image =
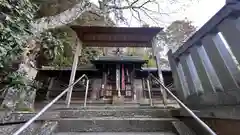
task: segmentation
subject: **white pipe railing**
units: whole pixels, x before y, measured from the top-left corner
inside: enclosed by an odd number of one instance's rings
[[[84,105],[84,109],[87,105],[87,100],[88,94],[89,84],[89,80],[87,80],[85,94]]]
[[[149,97],[150,102],[150,106],[153,106],[152,96],[150,87],[150,83],[148,79],[147,80],[147,84]]]
[[[190,110],[192,109],[190,109],[179,99],[165,86],[164,85],[161,81],[159,81],[156,77],[151,74],[149,75],[156,80],[168,93],[170,95],[180,104],[180,106],[184,108],[202,127],[203,125],[204,130],[205,128],[207,132],[208,131],[211,135],[218,135],[205,123],[196,115]]]
[[[87,77],[85,74],[83,75],[73,83],[72,84],[68,86],[68,88],[67,88],[55,98],[42,109],[33,117],[29,120],[21,127],[12,135],[19,135],[21,133],[27,128],[36,120],[45,112],[55,103],[64,95],[67,93],[70,87],[72,87],[82,79],[85,77],[85,79],[86,77],[88,82],[89,81]]]

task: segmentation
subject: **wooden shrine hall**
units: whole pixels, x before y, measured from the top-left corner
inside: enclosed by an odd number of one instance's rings
[[[76,33],[80,41],[79,41],[77,45],[73,63],[72,68],[64,69],[64,68],[56,70],[57,69],[40,69],[38,73],[39,76],[48,76],[48,81],[45,81],[48,88],[48,93],[46,97],[53,97],[58,94],[69,85],[67,83],[71,84],[78,78],[83,74],[86,74],[90,80],[88,96],[88,100],[97,100],[112,101],[114,97],[121,97],[121,99],[129,101],[138,101],[149,97],[147,93],[147,81],[149,73],[155,74],[158,77],[162,78],[163,72],[160,70],[152,70],[142,69],[143,66],[147,61],[140,57],[134,56],[127,56],[121,55],[117,50],[115,56],[101,56],[98,58],[91,60],[91,65],[87,67],[82,66],[78,67],[78,59],[81,54],[81,49],[83,46],[85,47],[146,47],[156,49],[155,40],[154,42],[155,37],[163,28],[149,27],[132,27],[110,27],[88,26],[70,26]],[[83,87],[79,86],[78,85],[70,89],[66,98],[68,102],[74,99],[80,100],[85,96],[85,91]],[[165,71],[164,74],[168,76],[168,78],[172,75]],[[159,87],[156,93],[161,94]],[[150,84],[153,86],[153,83]]]

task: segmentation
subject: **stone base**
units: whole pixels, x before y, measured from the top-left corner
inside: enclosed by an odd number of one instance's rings
[[[208,107],[223,106],[239,105],[240,103],[240,91],[238,90],[229,90],[225,91],[211,92],[207,92],[200,94],[194,94],[187,97],[185,104],[192,109],[200,109]]]
[[[150,100],[145,98],[141,98],[139,103],[141,104],[139,105],[148,106],[150,105]]]
[[[112,104],[116,105],[120,104],[124,104],[124,96],[120,96],[120,97],[114,95],[113,98]]]

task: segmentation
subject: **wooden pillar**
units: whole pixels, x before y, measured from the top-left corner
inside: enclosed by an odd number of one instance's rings
[[[73,84],[75,80],[75,78],[78,62],[79,57],[81,54],[81,49],[82,45],[81,40],[79,43],[78,40],[76,40],[76,43],[77,45],[74,57],[74,61],[73,61],[71,74],[69,82],[69,85]],[[66,100],[67,106],[68,108],[70,105],[71,99],[73,86],[71,86],[68,91]]]
[[[225,19],[218,25],[218,29],[221,33],[221,37],[220,42],[224,42],[221,44],[228,44],[229,47],[239,64],[240,62],[240,57],[239,48],[240,50],[239,44],[240,38],[239,40],[240,28],[240,19],[235,17],[229,17]],[[223,41],[224,40],[226,41]]]
[[[102,83],[101,87],[100,98],[104,98],[105,97],[107,82],[107,77],[108,69],[105,65],[105,67],[103,67],[103,72],[102,76],[103,74],[102,78],[102,82],[101,85]]]
[[[135,65],[133,64],[133,67],[131,72],[131,82],[132,84],[135,84],[135,78],[134,77],[135,76],[135,68],[136,68]],[[139,91],[139,89],[138,90],[133,87],[133,91],[132,92],[133,93],[133,100],[135,101],[135,100],[137,100],[137,96],[136,93],[137,93],[137,91]],[[136,81],[138,81],[136,80]],[[138,82],[137,82],[138,83]]]
[[[118,64],[116,64],[116,89],[118,93],[118,97],[121,97],[120,86],[120,65]]]
[[[221,42],[218,41],[216,35],[216,34],[214,35],[208,35],[203,38],[202,41],[203,46],[206,51],[207,55],[208,55],[211,62],[218,76],[219,80],[222,85],[224,90],[231,90],[238,89],[239,87],[237,81],[239,72],[238,74],[236,67],[237,68],[232,59],[229,53],[224,45],[220,45]]]
[[[221,90],[223,90],[222,86],[211,62],[210,61],[208,56],[203,46],[204,45],[198,45],[193,47],[192,46],[191,53],[193,60],[194,58],[193,62],[195,63],[198,73],[199,76],[202,83],[202,84],[204,91],[211,92],[215,92]]]
[[[189,90],[190,90],[190,95],[195,94],[202,93],[203,91],[202,85],[196,70],[196,68],[194,64],[190,54],[186,54],[180,57],[180,62],[182,66],[184,72],[184,76],[185,75]]]
[[[152,41],[152,45],[153,53],[156,58],[158,73],[159,79],[163,84],[163,78],[161,68],[160,57],[160,53],[157,48],[157,41],[155,36]],[[166,104],[167,104],[167,94],[165,90],[165,88],[164,90],[161,86],[160,90],[161,88],[161,92],[163,97],[163,103]]]
[[[172,55],[172,51],[171,49],[168,53],[168,58],[172,73],[174,81],[174,85],[176,88],[178,96],[183,101],[185,101],[187,97],[189,94],[189,90],[185,80],[186,80],[183,72],[181,64],[175,60],[172,56],[173,54]]]

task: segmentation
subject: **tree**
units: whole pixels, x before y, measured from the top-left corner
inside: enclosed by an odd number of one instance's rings
[[[2,107],[18,109],[28,108],[29,109],[33,107],[34,96],[36,92],[36,88],[32,86],[33,80],[26,78],[27,74],[22,63],[26,63],[25,58],[30,54],[25,53],[30,47],[27,43],[29,37],[33,36],[31,31],[31,27],[32,21],[34,17],[34,13],[36,12],[36,5],[29,0],[1,0],[0,5],[0,14],[1,18],[0,23],[0,31],[1,29],[0,38],[0,70],[1,76],[1,82],[5,83],[4,87],[1,91],[5,97],[2,103]]]
[[[156,24],[157,26],[159,23],[162,15],[167,15],[171,13],[166,12],[162,12],[163,8],[160,3],[158,0],[98,0],[99,6],[97,6],[87,0],[69,0],[71,7],[61,12],[55,12],[57,13],[51,16],[46,16],[38,19],[34,21],[35,22],[31,25],[33,26],[33,30],[38,33],[48,29],[59,27],[69,24],[78,18],[81,18],[82,14],[86,12],[90,11],[94,14],[101,16],[102,16],[103,19],[107,19],[111,12],[112,13],[114,17],[116,22],[124,22],[125,24],[129,24],[129,19],[125,17],[125,13],[131,13],[131,16],[135,19],[141,24],[146,24],[148,23],[144,20],[150,20]],[[36,2],[46,3],[50,3],[55,0],[32,0]],[[168,3],[175,4],[173,3],[178,3],[178,0],[172,0]],[[61,1],[67,1],[65,0],[58,0]],[[191,1],[193,0],[189,0],[187,1]]]
[[[34,27],[34,31],[38,33],[48,29],[56,28],[61,27],[68,24],[78,24],[83,25],[92,21],[91,25],[109,25],[113,26],[115,24],[111,20],[109,16],[111,15],[114,16],[115,22],[123,22],[128,25],[128,20],[124,17],[124,12],[128,12],[141,24],[145,27],[149,27],[149,24],[142,19],[146,17],[155,22],[160,18],[160,16],[156,17],[156,15],[168,14],[161,11],[162,8],[157,0],[102,0],[98,0],[99,6],[92,3],[87,0],[68,0],[70,1],[62,0],[32,0],[38,2],[40,6],[40,10],[38,12],[38,19],[33,22],[32,26]],[[99,17],[98,20],[103,20],[101,21],[105,23],[101,23],[93,19],[89,19],[89,16],[96,16],[93,18]],[[154,10],[150,10],[149,5],[158,7]],[[105,55],[108,52],[107,49],[103,49]],[[173,0],[172,2],[178,2],[177,0]],[[84,19],[87,22],[83,22]],[[155,16],[155,18],[152,17]]]
[[[193,24],[192,26],[192,22],[187,20],[176,20],[168,26],[164,32],[164,34],[160,35],[160,39],[168,48],[174,50],[172,51],[176,51],[178,47],[182,46],[187,39],[196,31],[196,28]]]
[[[166,69],[170,69],[166,54],[166,52],[170,49],[174,51],[176,51],[178,48],[179,47],[184,44],[191,35],[196,31],[196,27],[192,25],[192,22],[187,20],[177,20],[173,22],[164,30],[157,35],[156,46],[155,51],[160,54],[158,54],[159,59],[161,66],[161,68]]]
[[[68,67],[72,65],[73,58],[76,42],[77,35],[76,34],[69,26],[65,25],[64,27],[59,27],[42,33],[40,37],[41,50],[37,62],[38,60],[38,67],[44,66],[63,67]],[[37,15],[39,17],[44,17],[53,16],[62,12],[74,6],[78,0],[71,0],[67,1],[63,0],[51,0],[50,2],[46,2],[40,3],[40,8]],[[89,26],[94,25],[99,25],[106,24],[106,22],[104,22],[100,16],[93,13],[95,11],[87,11],[82,14],[80,18],[78,18],[72,22],[71,22],[70,26],[71,24],[78,25],[85,25]],[[79,64],[88,64],[92,58],[96,57],[96,55],[101,55],[102,53],[101,48],[95,48],[85,47],[83,48],[82,49],[82,54],[79,60]],[[46,39],[50,39],[50,37],[52,41],[56,41],[59,40],[59,42],[55,42],[55,44],[52,44],[52,42],[46,42],[45,38]],[[61,47],[62,45],[58,43],[63,43],[64,47],[64,52],[62,52]],[[107,22],[108,25],[113,25],[115,24],[111,21]],[[48,31],[49,36],[44,36]],[[47,9],[51,8],[50,9],[52,10],[45,10]],[[59,52],[57,51],[53,51],[55,50],[59,50]],[[64,55],[66,54],[66,51],[68,55]]]

